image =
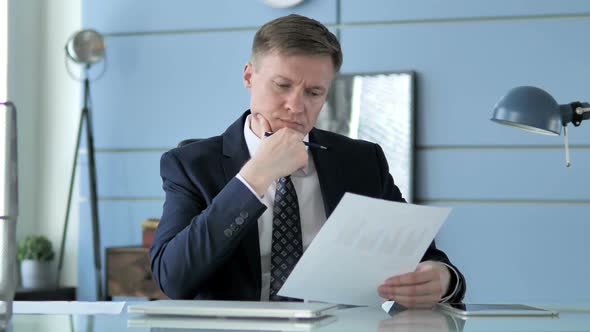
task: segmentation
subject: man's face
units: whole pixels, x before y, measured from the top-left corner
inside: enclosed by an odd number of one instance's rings
[[[332,80],[334,76],[334,71],[331,57],[327,55],[283,55],[277,52],[270,52],[266,54],[257,56],[255,63],[250,62],[245,66],[243,77],[246,86],[251,92],[250,108],[253,115],[260,114],[268,121],[273,132],[285,127],[291,128],[306,134],[313,128],[324,103]],[[259,134],[260,130],[256,121],[251,121],[251,127],[254,133]]]

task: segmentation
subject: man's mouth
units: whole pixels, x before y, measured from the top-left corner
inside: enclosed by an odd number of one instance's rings
[[[288,127],[291,128],[298,128],[303,126],[300,122],[287,119],[280,119],[283,124]]]

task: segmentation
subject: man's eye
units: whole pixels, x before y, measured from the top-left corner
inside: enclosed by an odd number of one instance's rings
[[[290,85],[288,84],[284,84],[275,82],[275,85],[278,87],[282,89],[286,89],[290,87]]]
[[[321,93],[314,91],[309,91],[308,94],[313,97],[317,97],[321,96]]]

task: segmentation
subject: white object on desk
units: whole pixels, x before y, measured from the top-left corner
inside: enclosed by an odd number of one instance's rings
[[[121,313],[126,302],[93,302],[71,301],[15,301],[13,304],[13,312],[16,314],[60,314],[83,315],[111,314],[115,315]]]
[[[155,301],[128,305],[128,313],[138,313],[152,315],[174,315],[197,316],[237,317],[264,318],[315,318],[325,316],[337,309],[339,305],[320,303],[282,302],[229,301],[189,300],[161,300]]]
[[[127,327],[174,328],[194,329],[196,327],[205,330],[209,330],[270,331],[309,331],[329,324],[337,320],[335,316],[328,316],[310,319],[280,319],[272,318],[268,319],[256,318],[233,318],[197,317],[175,316],[145,315],[141,315],[128,318]]]
[[[334,303],[358,305],[366,305],[380,307],[384,301],[377,293],[377,289],[388,277],[414,271],[417,265],[440,228],[450,213],[451,208],[428,207],[394,202],[346,193],[337,207],[316,236],[297,264],[278,294],[284,296]]]
[[[548,310],[543,308],[519,304],[481,304],[459,303],[454,304],[452,303],[440,303],[436,305],[438,309],[458,315],[471,317],[476,316],[558,316],[558,311]]]

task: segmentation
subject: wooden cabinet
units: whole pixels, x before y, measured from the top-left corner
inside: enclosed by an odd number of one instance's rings
[[[110,300],[114,296],[118,296],[145,297],[151,299],[165,299],[167,298],[159,289],[152,278],[148,254],[148,248],[136,246],[138,247],[114,247],[106,248],[107,293],[107,299]]]

